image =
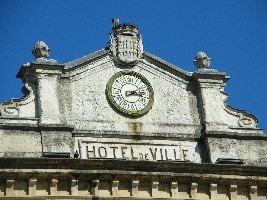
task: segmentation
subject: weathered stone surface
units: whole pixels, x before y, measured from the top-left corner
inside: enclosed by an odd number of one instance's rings
[[[71,132],[57,131],[41,131],[43,152],[65,152],[73,154],[73,140]]]
[[[132,138],[128,145],[141,141],[140,148],[145,150],[145,140],[152,146],[159,149],[158,144],[149,141],[162,140],[166,148],[173,139],[178,142],[174,145],[186,144],[190,146],[191,151],[199,155],[197,159],[191,157],[193,162],[203,162],[205,156],[211,156],[210,160],[214,163],[216,155],[210,155],[202,156],[207,153],[205,149],[214,149],[211,140],[205,146],[200,138],[209,132],[219,133],[224,132],[224,138],[228,138],[232,133],[251,134],[262,134],[262,130],[257,128],[257,120],[254,116],[233,108],[226,104],[227,95],[223,92],[226,82],[229,78],[226,74],[212,70],[198,71],[193,74],[182,70],[146,52],[138,58],[139,62],[134,65],[121,66],[112,58],[107,50],[102,50],[63,65],[48,59],[48,47],[40,41],[34,50],[45,50],[47,53],[35,52],[38,58],[36,61],[23,65],[17,76],[25,82],[24,92],[26,96],[22,99],[12,100],[0,105],[1,111],[0,122],[6,126],[23,123],[50,126],[54,128],[56,123],[59,127],[65,124],[75,127],[73,133],[56,130],[56,132],[42,132],[42,149],[48,151],[63,151],[74,152],[81,147],[77,146],[77,141],[90,141],[101,137],[108,138],[102,141],[107,144],[111,140],[122,145],[118,138]],[[154,90],[154,101],[151,109],[144,115],[136,117],[125,116],[114,109],[107,100],[106,91],[106,86],[112,75],[123,70],[129,70],[139,73],[148,80]],[[120,25],[116,24],[114,28],[114,37],[126,37],[130,36],[139,37],[137,32],[138,28],[129,24]],[[209,68],[209,59],[202,51],[196,58],[196,63],[203,63],[199,68]],[[265,160],[257,150],[259,159]],[[124,62],[119,55],[123,52],[114,55]],[[240,142],[238,152],[243,148]],[[80,133],[85,137],[85,139],[80,137]],[[204,147],[199,148],[199,144]]]
[[[230,158],[243,159],[245,163],[246,164],[263,165],[267,165],[267,151],[266,147],[267,143],[267,138],[265,138],[265,140],[260,139],[256,140],[243,139],[227,138],[209,138],[207,139],[211,157],[211,162],[215,163],[218,158]]]
[[[249,132],[262,133],[262,129],[257,129],[257,119],[256,117],[241,110],[235,109],[231,107],[226,104],[227,96],[224,92],[225,83],[229,80],[225,73],[213,72],[203,72],[197,71],[193,75],[199,86],[199,93],[201,100],[202,113],[201,116],[205,123],[205,127],[206,131],[214,131],[237,132],[246,132],[246,128],[251,128]]]
[[[238,199],[254,198],[259,199],[266,199],[267,179],[261,175],[266,174],[266,167],[230,165],[205,164],[187,163],[176,163],[163,161],[160,165],[157,162],[151,161],[95,160],[71,159],[24,158],[0,158],[0,180],[6,181],[4,185],[0,187],[7,192],[0,197],[3,198],[10,198],[17,196],[24,197],[30,199],[47,198],[48,194],[49,198],[74,199],[94,199],[96,194],[101,199],[119,198],[146,199],[156,198],[195,199],[217,199],[215,200],[225,199],[229,200],[233,196]],[[12,173],[7,174],[9,169],[12,169]],[[30,193],[24,193],[24,191],[29,191]]]
[[[199,163],[203,162],[205,159],[201,145],[196,142],[182,141],[150,140],[144,140],[113,138],[102,138],[100,142],[98,138],[92,138],[76,137],[75,145],[75,149],[79,149],[80,158],[85,159],[112,159],[133,160],[156,161],[190,162]]]
[[[0,157],[40,157],[42,154],[42,143],[41,139],[40,134],[39,132],[31,131],[11,130],[6,130],[0,129]]]
[[[45,52],[37,52],[42,46],[35,48],[36,61],[22,65],[17,77],[22,79],[24,98],[14,99],[0,104],[0,195],[10,199],[16,196],[35,199],[41,198],[46,199],[48,195],[53,199],[103,199],[118,198],[147,199],[151,198],[202,199],[267,199],[267,181],[266,175],[267,157],[267,138],[257,126],[257,117],[240,110],[233,108],[226,104],[227,96],[224,89],[229,78],[226,74],[209,68],[210,60],[204,52],[199,53],[195,60],[198,70],[193,73],[187,72],[147,52],[143,52],[141,37],[137,32],[138,28],[129,24],[122,25],[116,24],[111,38],[110,49],[106,48],[65,64],[60,64],[56,60],[48,59],[49,48],[42,43]],[[141,115],[131,116],[114,109],[107,97],[107,84],[113,75],[126,69],[141,75],[153,88],[154,100],[151,109]],[[51,155],[70,154],[73,159],[52,159],[40,158],[44,152]],[[231,164],[214,164],[219,160],[236,161]],[[142,96],[144,94],[135,92],[129,94]],[[134,82],[134,87],[138,88],[138,83]],[[130,102],[132,98],[125,99]]]
[[[36,59],[41,58],[43,58],[48,59],[50,52],[50,50],[46,44],[42,41],[37,41],[32,51],[33,54]]]
[[[121,64],[126,65],[133,65],[137,64],[141,57],[143,52],[142,37],[138,32],[138,26],[131,24],[127,23],[119,24],[121,23],[116,23],[112,28],[114,34],[110,34],[110,47],[111,53],[115,61]]]
[[[198,52],[195,58],[194,63],[197,68],[197,69],[201,70],[202,69],[207,69],[205,70],[209,69],[211,60],[204,52]]]

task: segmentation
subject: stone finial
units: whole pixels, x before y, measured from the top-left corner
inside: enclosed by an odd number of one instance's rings
[[[211,57],[210,59],[204,52],[198,52],[195,58],[194,63],[194,64],[197,68],[198,69],[209,69],[211,61]]]
[[[33,51],[32,49],[32,53],[36,59],[41,58],[48,59],[50,51],[49,47],[42,41],[37,41],[34,46]]]

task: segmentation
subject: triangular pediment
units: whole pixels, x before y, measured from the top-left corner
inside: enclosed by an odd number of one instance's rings
[[[174,75],[182,77],[187,80],[191,79],[193,73],[184,70],[179,67],[172,64],[150,53],[144,50],[142,58],[139,62],[146,62],[155,65],[153,66],[157,66],[158,70],[159,71],[163,73],[168,72],[173,74]],[[82,67],[90,63],[91,62],[95,62],[100,59],[104,57],[110,57],[110,50],[109,50],[105,48],[99,50],[82,57],[72,61],[65,63],[65,65],[64,69],[71,71],[78,68]],[[132,66],[128,68],[127,67],[122,67],[122,69],[131,69]]]
[[[176,135],[177,131],[182,134],[199,135],[200,126],[199,115],[197,105],[196,87],[192,83],[192,73],[187,72],[145,51],[142,57],[136,65],[123,65],[119,64],[113,59],[108,50],[103,49],[65,64],[62,76],[63,78],[60,91],[63,91],[60,96],[67,95],[71,102],[67,103],[70,107],[63,103],[67,121],[77,127],[77,129],[98,129],[102,127],[104,131],[129,132],[133,132],[132,127],[137,126],[138,132],[145,132],[151,134],[160,134],[164,130],[172,134]],[[106,92],[107,85],[112,76],[117,73],[124,71],[133,71],[145,77],[151,85],[154,91],[154,100],[152,108],[145,115],[141,115],[137,117],[127,116],[115,109],[107,99]]]

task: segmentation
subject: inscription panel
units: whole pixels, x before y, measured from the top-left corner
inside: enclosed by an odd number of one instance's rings
[[[126,143],[118,142],[109,142],[111,141],[102,142],[89,140],[80,139],[82,140],[77,140],[76,145],[79,150],[79,154],[82,159],[114,159],[133,160],[156,161],[187,161],[201,163],[201,156],[198,150],[199,148],[196,142],[189,142],[185,141],[173,142],[170,144],[164,144],[161,142],[147,143],[143,141],[142,143],[132,143],[124,141]]]

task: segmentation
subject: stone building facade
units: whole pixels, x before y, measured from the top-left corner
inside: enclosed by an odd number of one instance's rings
[[[112,29],[109,46],[105,48],[68,63],[61,63],[49,58],[50,49],[42,40],[35,44],[33,51],[35,60],[22,66],[17,75],[24,83],[22,98],[0,103],[0,199],[172,199],[213,199],[220,200],[267,199],[267,137],[257,125],[257,117],[226,105],[227,96],[224,89],[229,78],[226,74],[210,68],[210,59],[203,51],[197,54],[194,61],[197,69],[194,73],[183,70],[143,50],[142,40],[138,26],[126,23],[121,24],[116,21]]]

